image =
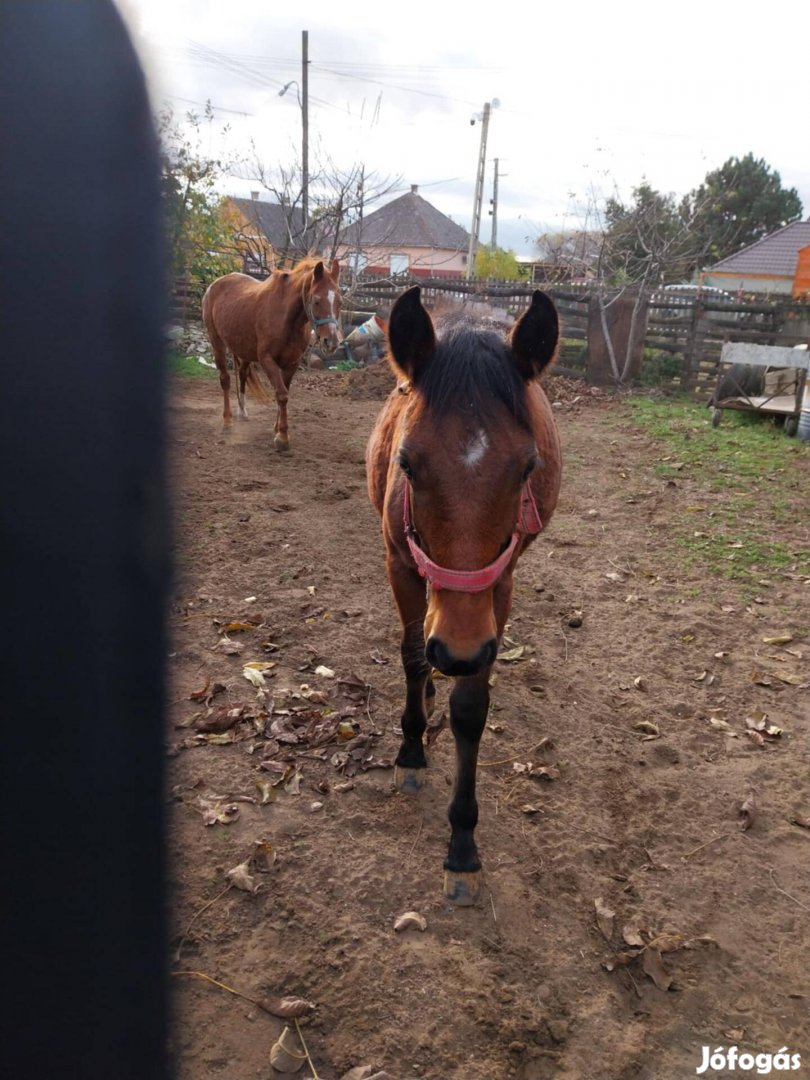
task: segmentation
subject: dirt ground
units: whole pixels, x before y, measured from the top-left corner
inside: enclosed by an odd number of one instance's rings
[[[416,798],[391,787],[404,689],[398,651],[399,625],[386,579],[380,529],[365,490],[364,446],[390,376],[379,371],[300,374],[290,398],[291,454],[272,451],[272,413],[260,406],[224,433],[218,383],[178,378],[170,390],[177,576],[173,587],[169,749],[171,806],[173,1051],[179,1080],[270,1078],[270,1051],[285,1023],[253,1002],[273,995],[302,997],[318,1006],[299,1023],[311,1061],[297,1075],[333,1080],[359,1065],[397,1080],[618,1080],[677,1080],[695,1075],[705,1046],[774,1054],[785,1046],[810,1068],[807,871],[810,830],[793,823],[810,805],[808,582],[796,566],[749,587],[684,568],[672,527],[710,495],[695,472],[669,484],[653,471],[661,448],[633,424],[626,405],[552,386],[565,455],[562,499],[550,527],[520,562],[507,648],[520,658],[498,662],[491,715],[480,754],[478,839],[486,878],[479,907],[455,910],[440,893],[454,747],[448,731],[434,732],[429,787]],[[807,550],[808,514],[797,513],[795,525],[779,524],[779,540]],[[745,720],[763,713],[782,735],[747,737]],[[407,910],[423,914],[428,927],[395,932],[394,919]],[[262,690],[242,675],[249,662],[270,663]],[[796,506],[806,505],[807,469],[796,477]],[[189,724],[224,724],[240,718],[230,730],[206,733]],[[207,705],[189,695],[223,684]],[[225,874],[244,863],[242,885],[231,884]],[[552,780],[515,767],[552,767]],[[446,703],[448,683],[442,680],[434,721]],[[245,995],[233,996],[199,973]]]

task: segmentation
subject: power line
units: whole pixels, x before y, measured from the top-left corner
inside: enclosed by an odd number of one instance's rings
[[[255,117],[254,113],[231,109],[215,105],[209,100],[204,102],[186,98],[173,94],[167,94],[163,97],[188,104],[197,105],[218,112],[222,112],[245,117]]]

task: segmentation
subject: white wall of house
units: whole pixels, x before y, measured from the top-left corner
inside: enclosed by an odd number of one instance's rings
[[[738,291],[764,293],[791,294],[793,282],[792,278],[769,276],[758,277],[735,274],[714,273],[707,271],[700,275],[701,284],[720,288],[730,293],[734,293]]]

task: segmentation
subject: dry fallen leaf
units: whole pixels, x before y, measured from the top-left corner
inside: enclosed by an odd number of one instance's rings
[[[797,814],[789,820],[794,824],[803,828],[810,829],[810,815]]]
[[[524,775],[549,781],[559,779],[561,774],[558,767],[551,765],[547,766],[539,765],[535,765],[531,762],[522,763],[520,762],[514,762],[512,768],[514,773],[520,775]]]
[[[254,849],[251,858],[252,864],[258,871],[263,872],[269,871],[276,861],[278,856],[276,851],[272,844],[264,840],[258,840],[254,842]]]
[[[189,700],[197,702],[203,702],[207,705],[209,705],[214,696],[224,691],[226,688],[225,684],[219,682],[215,682],[212,687],[210,676],[202,689],[189,694]]]
[[[214,648],[214,650],[225,655],[237,655],[243,651],[245,647],[244,643],[233,641],[226,637],[222,637]]]
[[[792,642],[794,639],[792,633],[785,633],[769,637],[763,637],[762,640],[765,645],[783,645]]]
[[[631,924],[626,924],[622,930],[622,937],[626,944],[632,947],[644,947],[645,943],[641,935],[640,929]]]
[[[642,969],[653,981],[658,988],[665,991],[669,989],[672,981],[663,964],[660,952],[655,949],[648,948],[644,950],[642,957]]]
[[[646,720],[641,720],[636,722],[632,725],[633,729],[654,736],[659,736],[660,732],[658,726],[653,722]]]
[[[262,779],[257,779],[255,785],[260,793],[259,805],[263,806],[275,801],[277,796],[273,785],[270,781]]]
[[[780,681],[789,685],[804,689],[810,687],[810,675],[800,675],[795,673],[781,672],[774,672],[768,673]]]
[[[256,881],[250,872],[250,859],[226,872],[226,877],[231,884],[237,888],[255,895],[259,890],[261,883]]]
[[[410,929],[417,929],[421,931],[425,930],[427,926],[427,921],[422,915],[414,911],[410,911],[402,914],[395,919],[394,924],[394,930],[398,932],[404,931]]]
[[[284,789],[287,794],[294,795],[300,795],[300,786],[303,776],[300,769],[296,768],[294,772],[284,784]]]
[[[652,948],[660,953],[664,953],[676,951],[683,947],[685,941],[684,936],[676,932],[662,932],[654,937],[648,944],[648,948]]]
[[[594,904],[597,924],[604,938],[609,941],[613,932],[613,921],[615,917],[615,912],[608,907],[604,902],[602,898],[596,898]]]
[[[748,797],[741,805],[739,809],[740,828],[745,832],[752,827],[757,817],[757,807],[754,792],[751,792]]]
[[[731,734],[732,737],[738,737],[727,721],[714,717],[710,717],[709,720],[710,725],[717,730],[720,730]]]
[[[636,676],[633,681],[634,685],[639,691],[646,692],[647,688],[646,681],[640,676]]]
[[[245,717],[247,707],[245,705],[233,706],[223,705],[209,715],[196,720],[194,726],[197,731],[205,733],[221,733],[229,730],[241,719]]]
[[[257,689],[261,690],[266,687],[266,682],[264,674],[260,671],[254,668],[246,666],[243,670],[243,677],[253,684]]]
[[[524,659],[525,646],[519,645],[514,648],[503,650],[497,654],[497,659],[501,661],[513,662]]]
[[[335,677],[335,672],[331,669],[324,665],[318,665],[315,669],[315,674],[325,678],[329,678],[331,679]]]
[[[769,676],[758,672],[753,672],[751,676],[751,681],[756,685],[767,687],[771,687],[773,684],[772,679],[768,677]]]
[[[732,1042],[740,1042],[745,1036],[746,1029],[743,1027],[738,1027],[736,1028],[731,1028],[723,1032],[723,1035]]]
[[[300,997],[292,996],[281,997],[270,995],[257,1002],[261,1008],[272,1015],[285,1019],[293,1019],[308,1015],[315,1010],[316,1004]]]
[[[611,972],[616,969],[627,965],[639,955],[639,951],[628,952],[626,951],[614,955],[604,962],[603,966],[607,971]]]
[[[216,800],[199,799],[199,804],[205,825],[212,826],[218,824],[229,825],[239,817],[240,810],[239,806],[233,803],[226,803]]]

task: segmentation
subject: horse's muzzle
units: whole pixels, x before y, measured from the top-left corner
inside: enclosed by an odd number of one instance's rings
[[[322,332],[316,332],[317,342],[321,347],[325,347],[333,351],[337,349],[341,342],[340,334],[336,330],[333,329]]]
[[[476,675],[493,664],[497,654],[497,642],[495,638],[491,638],[483,644],[475,655],[463,659],[455,657],[442,640],[432,635],[426,643],[426,657],[429,664],[447,676],[459,677]]]

